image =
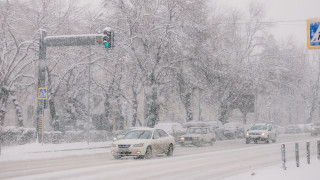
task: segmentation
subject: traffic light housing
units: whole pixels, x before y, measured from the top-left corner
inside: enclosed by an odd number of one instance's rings
[[[103,44],[105,47],[106,48],[113,48],[114,34],[115,33],[111,30],[104,30],[103,33]]]

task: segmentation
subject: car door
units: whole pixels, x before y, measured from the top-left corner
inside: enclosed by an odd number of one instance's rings
[[[210,131],[212,130],[208,128],[209,139],[210,143],[212,139],[216,139],[216,136],[214,132],[212,131]]]
[[[274,129],[272,125],[268,125],[269,137],[272,139],[276,138],[275,137],[275,133]]]
[[[153,134],[152,141],[151,145],[153,153],[156,154],[157,154],[161,153],[162,149],[161,151],[161,137],[159,132],[158,129],[155,129]]]
[[[160,138],[160,146],[162,153],[167,153],[168,149],[169,146],[171,142],[170,137],[166,132],[160,129],[158,129],[159,133],[161,137]]]
[[[201,140],[202,138],[205,142],[209,142],[209,135],[207,129],[208,128],[202,128],[202,137]]]

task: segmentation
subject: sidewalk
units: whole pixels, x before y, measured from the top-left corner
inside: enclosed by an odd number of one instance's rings
[[[73,143],[55,144],[47,144],[35,143],[23,145],[13,146],[2,146],[0,158],[0,162],[7,161],[26,160],[31,159],[50,158],[67,156],[74,155],[90,154],[99,153],[105,153],[111,151],[107,148],[113,143],[109,141],[107,142],[90,142],[89,144],[86,142]]]
[[[319,180],[320,178],[320,160],[315,157],[311,159],[311,163],[309,164],[306,163],[306,159],[302,159],[300,162],[300,167],[296,167],[296,165],[294,161],[290,161],[286,163],[286,165],[287,169],[285,170],[284,171],[281,164],[275,166],[271,166],[266,168],[255,170],[245,173],[236,175],[222,180]]]

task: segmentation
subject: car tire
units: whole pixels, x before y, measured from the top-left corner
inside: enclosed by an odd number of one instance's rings
[[[204,145],[204,140],[202,138],[201,140],[196,142],[195,145],[195,146],[199,147]]]
[[[266,140],[265,138],[265,143],[268,144],[270,140],[269,141],[269,136]]]
[[[117,155],[114,155],[113,158],[116,159],[120,159],[121,157]]]
[[[248,138],[246,138],[246,144],[250,144],[250,139]]]
[[[173,146],[171,143],[168,148],[168,150],[166,154],[168,156],[172,156],[173,154]]]
[[[148,146],[145,153],[144,158],[145,159],[151,159],[152,157],[152,150],[150,146]]]
[[[271,142],[275,143],[276,142],[276,138],[275,138],[271,140],[273,141]]]
[[[217,140],[213,139],[210,141],[210,145],[214,145],[215,141]]]

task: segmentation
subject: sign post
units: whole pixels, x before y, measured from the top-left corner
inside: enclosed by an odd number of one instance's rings
[[[308,19],[307,22],[307,45],[308,49],[320,49],[320,18],[314,18],[312,19]]]
[[[286,162],[286,157],[285,153],[286,155],[285,150],[285,144],[282,144],[281,147],[282,161],[282,166],[285,171],[286,169],[286,164],[285,166]]]
[[[295,150],[296,162],[296,166],[299,167],[299,143],[295,143]]]
[[[47,101],[48,97],[48,88],[46,87],[38,88],[38,101],[40,101],[40,103],[39,103],[41,107],[42,111],[39,115],[39,117],[37,127],[37,133],[38,131],[37,138],[38,142],[41,142],[43,146],[43,127],[44,111],[44,104],[46,99]]]
[[[307,163],[310,164],[310,142],[306,142],[306,151],[307,159]]]

